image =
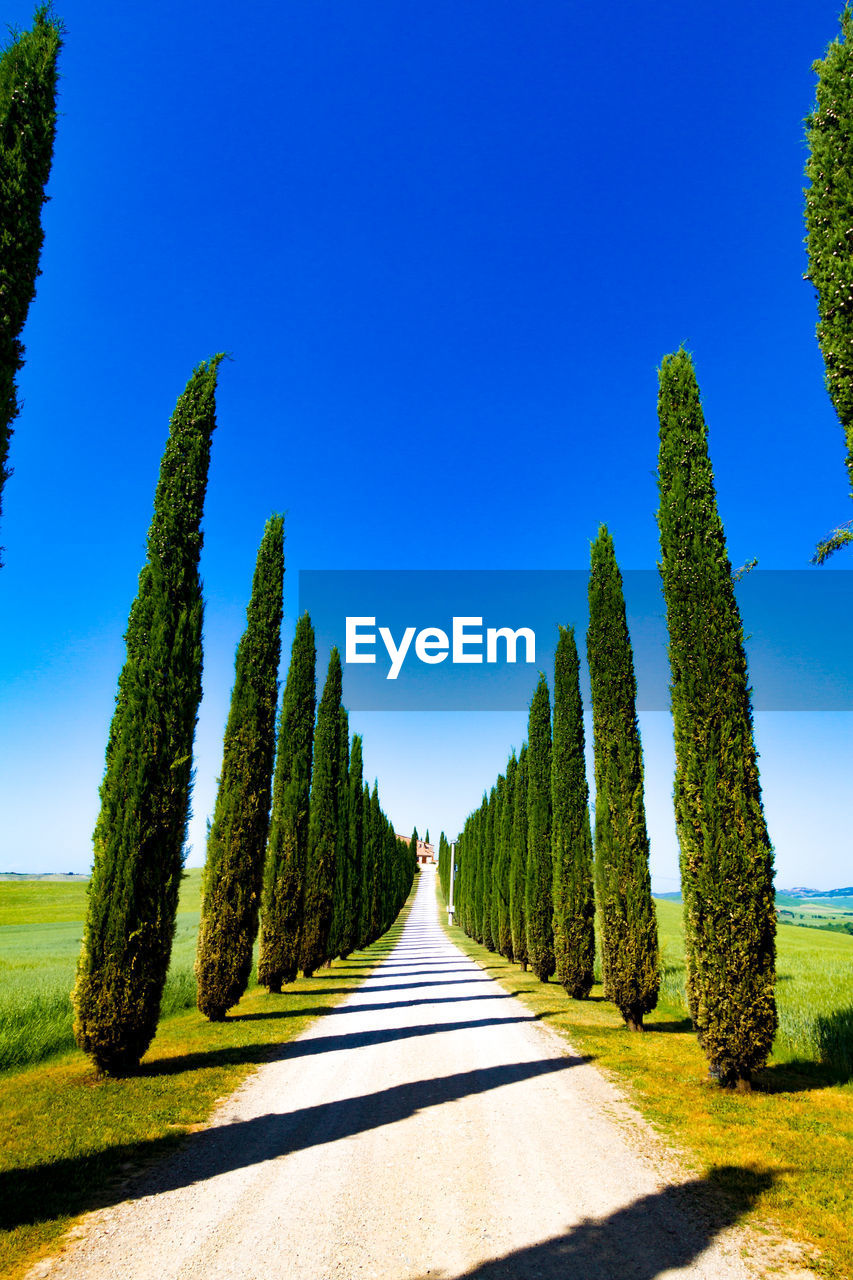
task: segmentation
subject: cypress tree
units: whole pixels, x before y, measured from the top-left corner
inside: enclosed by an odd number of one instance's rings
[[[555,660],[552,762],[552,844],[555,965],[558,979],[572,998],[582,999],[589,995],[594,979],[595,938],[594,931],[595,904],[592,871],[592,852],[584,746],[583,712],[579,681],[579,663],[573,628],[561,626]]]
[[[667,613],[676,767],[674,798],[680,853],[687,961],[687,990],[691,1015],[714,1076],[724,1084],[748,1090],[753,1073],[765,1063],[777,1025],[775,1001],[775,918],[772,851],[763,814],[742,630],[707,446],[707,431],[691,359],[684,349],[664,358],[659,373],[660,454],[659,463],[661,570]]]
[[[20,339],[35,292],[43,239],[41,213],[52,162],[56,125],[57,60],[65,30],[48,3],[37,6],[31,31],[16,33],[0,56],[0,227],[3,233],[0,254],[0,518],[4,485],[10,473],[7,464],[12,425],[20,411],[15,380],[24,363],[25,349]]]
[[[825,366],[827,388],[846,438],[846,465],[853,498],[853,13],[847,3],[841,16],[841,37],[830,44],[824,59],[812,64],[818,75],[815,109],[806,120],[809,157],[807,162],[806,217],[809,279],[815,288],[819,317],[817,335]],[[817,549],[815,559],[819,564],[842,545],[853,541],[849,525],[835,530]]]
[[[600,913],[605,996],[616,1004],[630,1030],[643,1030],[643,1016],[656,1006],[660,982],[657,925],[650,884],[649,847],[644,807],[642,754],[636,712],[636,683],[620,573],[615,558],[613,541],[603,524],[592,548],[589,587],[589,625],[587,647],[592,689],[596,800],[595,847],[596,876]]]
[[[370,923],[369,942],[375,941],[382,933],[382,887],[383,827],[382,814],[379,802],[377,782],[374,778],[374,784],[370,797],[370,820],[369,824],[371,853],[370,902]]]
[[[245,631],[237,649],[234,685],[224,741],[223,762],[212,825],[209,829],[195,970],[198,982],[198,1007],[211,1021],[220,1021],[246,990],[252,966],[269,824],[281,632],[284,561],[283,516],[277,515],[268,520],[258,554]]]
[[[384,849],[385,856],[384,864],[383,919],[381,933],[385,932],[393,922],[399,909],[398,902],[398,887],[397,872],[402,856],[408,860],[411,856],[410,848],[399,840],[391,824],[386,817],[385,824]]]
[[[344,958],[359,946],[360,932],[360,920],[364,879],[363,766],[362,737],[354,733],[352,741],[349,764],[346,809],[348,836],[347,844],[350,862],[350,876],[341,952]]]
[[[551,728],[549,691],[544,673],[540,673],[539,681],[530,706],[528,733],[527,794],[528,855],[525,908],[527,931],[527,952],[531,969],[541,981],[546,982],[555,970],[553,927],[551,833]]]
[[[342,705],[339,709],[339,719],[337,780],[337,833],[333,911],[328,948],[328,961],[342,954],[349,910],[348,899],[353,890],[349,845],[348,787],[349,777],[349,722],[347,710]]]
[[[369,784],[364,782],[362,793],[362,871],[361,894],[359,910],[359,949],[366,947],[370,941],[371,919],[373,888],[373,858],[371,796]]]
[[[483,944],[490,950],[495,950],[491,929],[492,889],[494,854],[494,835],[495,791],[492,787],[488,799],[484,796],[482,812],[482,923],[481,927]]]
[[[479,942],[483,935],[480,929],[478,904],[480,892],[480,847],[479,827],[480,817],[480,809],[475,809],[469,820],[469,831],[467,831],[467,848],[469,852],[470,865],[469,872],[469,909],[467,909],[467,918],[469,918],[468,936]]]
[[[509,852],[508,843],[504,844],[504,817],[507,806],[507,777],[502,773],[498,778],[495,789],[494,834],[494,854],[492,878],[491,913],[491,935],[494,948],[500,954],[506,955],[507,944],[511,954],[511,936],[509,932],[508,895]]]
[[[285,690],[280,711],[269,837],[262,887],[258,982],[274,994],[296,979],[300,958],[309,819],[316,690],[315,675],[316,653],[314,630],[306,612],[297,621]]]
[[[417,860],[417,853],[419,838],[416,826],[412,834],[409,847],[413,857]]]
[[[301,964],[305,976],[309,978],[328,957],[329,936],[332,920],[337,855],[340,752],[340,716],[342,685],[342,672],[338,649],[332,647],[327,676],[317,713],[310,806],[308,860],[306,871]]]
[[[94,864],[87,897],[87,916],[73,997],[77,1043],[105,1074],[118,1074],[135,1068],[155,1034],[172,945],[189,809],[194,731],[201,690],[203,605],[197,565],[202,544],[201,525],[215,415],[215,392],[220,355],[198,365],[174,410],[154,500],[154,513],[148,536],[148,559],[141,573],[125,636],[126,649],[106,751],[106,768],[100,791],[101,807],[94,834]]]
[[[513,809],[511,839],[510,884],[510,924],[513,958],[526,971],[528,963],[526,909],[527,854],[528,848],[527,819],[527,745],[523,744],[518,757],[513,788]]]

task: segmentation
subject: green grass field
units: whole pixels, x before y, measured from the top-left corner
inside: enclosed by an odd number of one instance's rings
[[[853,938],[843,934],[824,932],[780,924],[777,933],[777,1003],[779,1014],[779,1029],[774,1046],[773,1061],[827,1066],[844,1079],[853,1077]],[[660,998],[672,1008],[687,1013],[684,985],[684,960],[680,904],[657,900],[659,935],[665,972]]]
[[[70,998],[81,943],[87,886],[86,881],[0,880],[0,1072],[44,1060],[54,1054],[74,1047]],[[161,1011],[164,1015],[195,1006],[196,988],[193,966],[200,907],[201,869],[187,871],[182,885],[172,959]]]
[[[0,881],[0,1131],[0,1182],[38,1206],[31,1221],[0,1221],[0,1274],[17,1276],[41,1252],[48,1250],[76,1214],[100,1202],[117,1171],[167,1152],[185,1128],[204,1121],[212,1105],[276,1044],[352,990],[394,939],[401,924],[367,952],[273,998],[253,986],[239,1007],[253,1016],[212,1027],[195,1011],[193,964],[201,872],[191,870],[184,881],[161,1028],[140,1077],[95,1084],[92,1070],[74,1046],[69,998],[81,936],[86,886],[78,882]],[[743,1215],[760,1227],[768,1221],[822,1250],[818,1269],[827,1276],[853,1275],[853,1245],[845,1243],[853,1199],[849,1154],[853,1133],[853,937],[784,925],[778,930],[778,1003],[781,1024],[772,1059],[754,1095],[735,1097],[705,1083],[705,1064],[686,1015],[680,904],[657,901],[664,977],[659,1008],[649,1017],[649,1035],[630,1035],[596,988],[591,1001],[573,1002],[553,983],[543,984],[452,930],[453,937],[495,977],[628,1086],[641,1109],[688,1153],[697,1168],[764,1169],[772,1185]],[[187,1065],[165,1086],[157,1061],[178,1056]],[[737,1182],[728,1189],[737,1201]]]
[[[195,1009],[192,967],[199,910],[200,871],[193,871],[184,881],[164,1012],[155,1038],[138,1072],[124,1079],[98,1079],[90,1062],[73,1045],[69,996],[79,945],[85,889],[79,882],[0,882],[0,992],[0,1045],[13,1060],[0,1074],[0,1278],[19,1280],[37,1259],[50,1254],[78,1215],[122,1198],[129,1179],[172,1152],[185,1135],[204,1125],[217,1101],[231,1093],[247,1074],[354,991],[399,938],[409,907],[405,907],[391,929],[368,949],[324,967],[311,979],[300,978],[276,997],[254,984],[223,1023],[211,1024]]]
[[[646,1019],[646,1034],[630,1033],[597,984],[587,1001],[574,1001],[554,982],[545,983],[469,939],[455,926],[448,933],[485,971],[621,1085],[641,1113],[676,1146],[684,1166],[712,1182],[734,1208],[734,1216],[754,1227],[759,1243],[753,1255],[761,1274],[786,1273],[784,1240],[791,1238],[805,1247],[803,1262],[824,1277],[853,1278],[853,1168],[849,1157],[853,1144],[853,937],[790,926],[779,927],[777,999],[781,1025],[771,1059],[750,1095],[732,1093],[708,1082],[707,1066],[686,1011],[680,903],[656,901],[665,974],[658,1006]]]

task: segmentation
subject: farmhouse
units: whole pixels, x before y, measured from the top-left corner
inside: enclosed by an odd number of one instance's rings
[[[433,845],[418,838],[417,847],[417,859],[419,866],[428,865],[436,865],[436,860]],[[402,835],[395,833],[398,839],[402,841],[408,846],[411,844],[411,837]]]

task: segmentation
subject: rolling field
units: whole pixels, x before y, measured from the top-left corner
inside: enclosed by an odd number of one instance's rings
[[[70,995],[81,944],[87,881],[5,880],[0,881],[0,1072],[44,1060],[55,1053],[74,1048]],[[201,869],[187,871],[182,886],[172,960],[162,1006],[164,1016],[195,1005],[196,989],[193,965],[200,907]]]
[[[824,1064],[845,1080],[853,1076],[853,938],[845,935],[779,924],[777,935],[777,1003],[779,1014],[779,1030],[774,1044],[773,1061],[781,1063]],[[664,970],[660,1001],[688,1016],[684,990],[684,962],[680,904],[657,900],[656,905]]]

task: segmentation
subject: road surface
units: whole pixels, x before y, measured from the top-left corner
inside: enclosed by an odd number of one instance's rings
[[[61,1280],[475,1280],[647,1280],[676,1277],[735,1280],[752,1274],[740,1257],[743,1236],[703,1209],[701,1185],[675,1173],[656,1139],[604,1079],[448,940],[438,924],[433,869],[425,869],[401,942],[358,991],[250,1077],[216,1112],[211,1127],[192,1136],[177,1154],[134,1187],[131,1199],[88,1216],[81,1236],[47,1267],[43,1262],[30,1274]]]

